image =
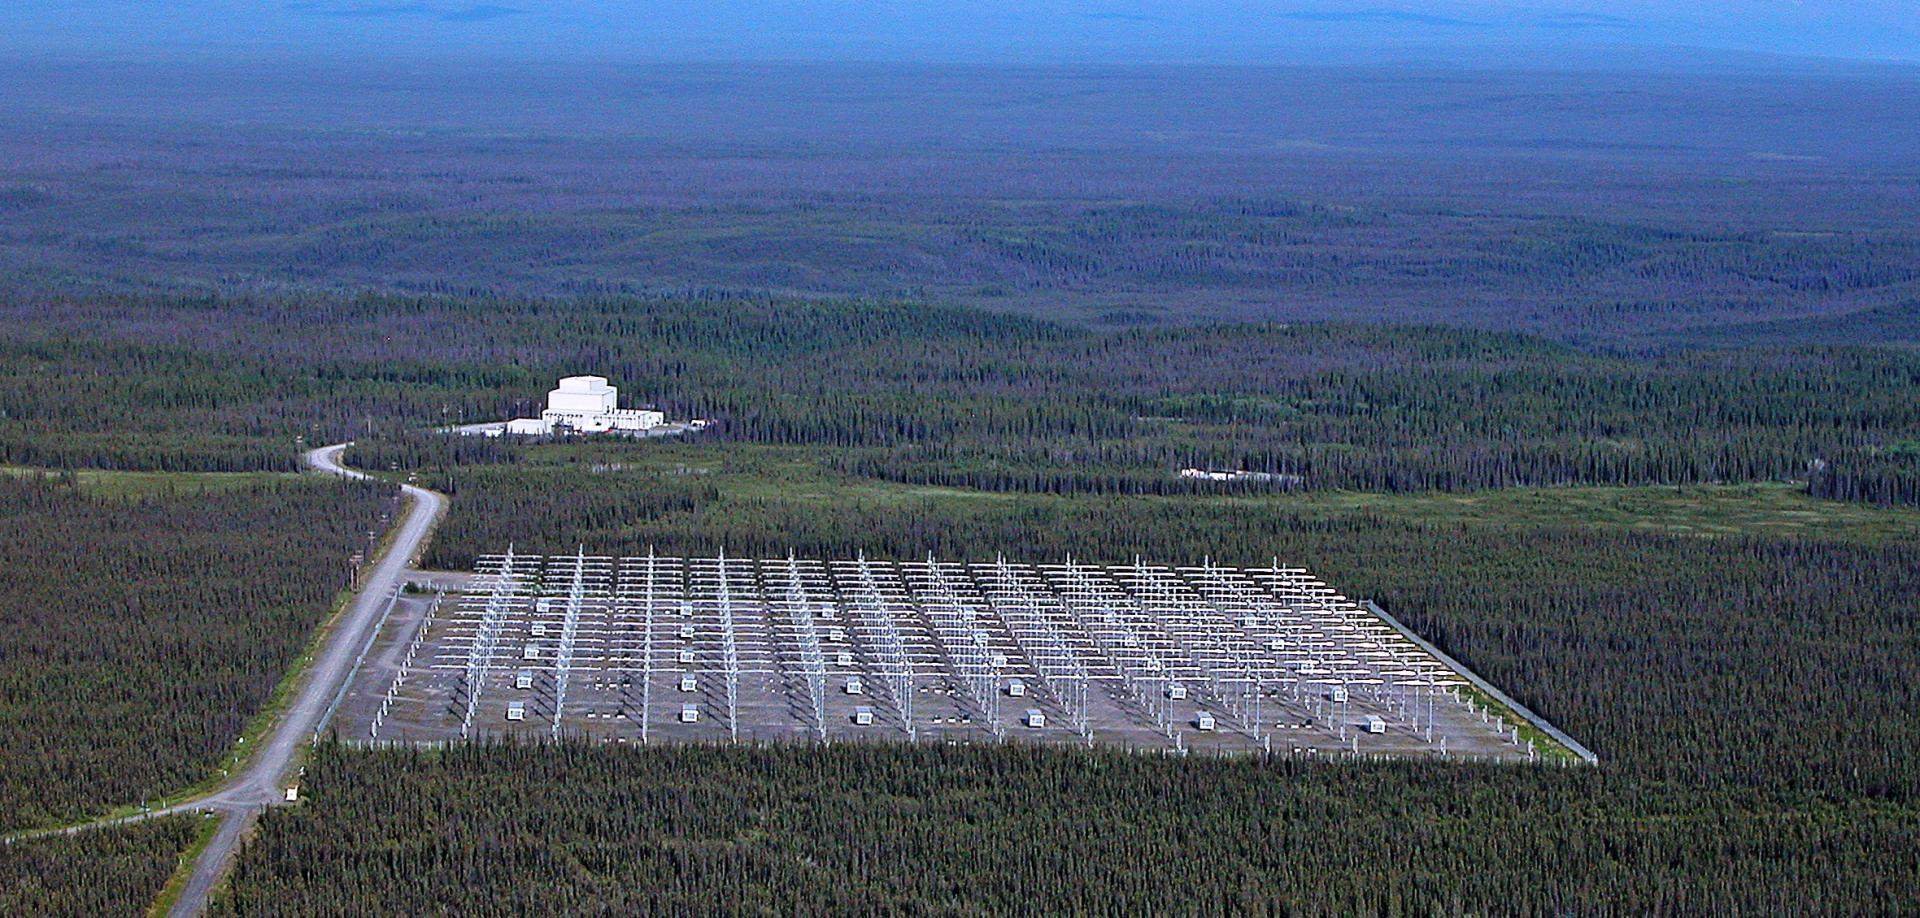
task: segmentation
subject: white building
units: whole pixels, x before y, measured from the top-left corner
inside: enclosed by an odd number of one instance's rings
[[[502,432],[517,435],[546,435],[556,432],[596,433],[645,431],[662,426],[665,422],[664,414],[660,411],[618,408],[617,388],[609,385],[606,378],[598,376],[574,376],[561,379],[557,388],[549,392],[547,406],[539,418],[518,418],[507,422]]]
[[[1257,472],[1245,470],[1224,470],[1196,468],[1183,468],[1177,473],[1181,479],[1221,482],[1252,482],[1277,484],[1289,488],[1297,488],[1304,485],[1305,477],[1297,474]]]
[[[664,425],[664,414],[658,411],[617,408],[617,388],[609,385],[603,376],[576,376],[561,379],[557,388],[549,392],[547,408],[542,412],[541,419],[555,429],[566,428],[579,432],[641,431]]]

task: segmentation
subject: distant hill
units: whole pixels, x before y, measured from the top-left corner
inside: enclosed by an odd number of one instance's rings
[[[1920,70],[1756,60],[1704,68],[1530,70],[1447,67],[976,67],[900,65],[558,66],[451,64],[418,67],[0,63],[0,225],[0,278],[16,292],[365,290],[550,295],[721,290],[961,304],[1100,325],[1325,319],[1462,324],[1605,342],[1734,334],[1835,334],[1814,322],[1920,298],[1920,133]]]
[[[1681,343],[1720,346],[1818,344],[1847,345],[1893,345],[1920,348],[1920,299],[1899,304],[1837,315],[1738,324],[1689,330],[1674,337]]]

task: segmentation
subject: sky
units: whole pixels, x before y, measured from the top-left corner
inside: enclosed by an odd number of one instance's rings
[[[657,61],[712,60],[820,60],[1049,63],[1072,62],[1288,63],[1399,54],[1496,56],[1511,50],[1694,48],[1793,56],[1920,62],[1920,0],[1548,0],[1524,3],[1456,0],[1346,2],[1312,0],[651,0],[8,0],[0,5],[0,55],[70,58],[253,57],[293,54],[384,59],[467,57]]]

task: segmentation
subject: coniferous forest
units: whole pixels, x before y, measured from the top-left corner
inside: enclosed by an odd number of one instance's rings
[[[8,462],[79,469],[283,470],[301,446],[357,437],[349,461],[446,490],[456,509],[428,549],[427,564],[457,568],[498,547],[775,553],[1128,558],[1299,559],[1344,588],[1371,597],[1603,755],[1597,773],[1205,762],[1226,798],[1199,797],[1164,831],[1224,867],[1163,878],[1226,904],[1229,892],[1312,911],[1606,908],[1771,910],[1814,901],[1882,902],[1912,876],[1914,721],[1915,542],[1812,528],[1790,537],[1653,535],[1586,526],[1577,514],[1494,527],[1396,520],[1392,504],[1341,514],[1288,503],[1295,493],[1476,494],[1518,485],[1688,489],[1720,482],[1785,482],[1820,502],[1900,506],[1920,429],[1920,362],[1904,350],[1813,346],[1617,353],[1480,330],[1351,326],[1234,326],[1112,333],[965,311],[745,298],[534,301],[307,297],[260,300],[66,302],[44,312],[39,332],[10,340]],[[488,840],[538,830],[560,851],[626,849],[626,829],[578,822],[596,781],[679,773],[611,751],[566,752],[540,767],[573,770],[496,816],[516,824],[454,819],[452,833],[424,843],[372,784],[454,811],[484,805],[488,788],[523,786],[529,751],[470,750],[441,764],[338,749],[313,765],[314,800],[268,817],[233,884],[234,909],[354,912],[431,899],[468,867],[513,874],[527,854]],[[670,887],[609,894],[639,862],[599,859],[524,886],[579,904],[689,906],[740,896],[831,905],[849,889],[886,886],[917,857],[946,888],[907,887],[901,907],[1006,908],[971,872],[1018,875],[1020,861],[951,862],[943,852],[1011,841],[951,834],[977,822],[1028,840],[1063,834],[1066,815],[978,803],[882,808],[851,837],[756,829],[751,811],[674,832],[659,845],[724,845]],[[688,445],[533,443],[435,435],[427,427],[526,412],[555,375],[599,367],[676,415],[714,417],[717,427]],[[928,796],[970,801],[965,768],[1007,769],[1020,800],[1040,798],[1088,767],[1116,769],[1103,795],[1164,802],[1186,763],[1126,759],[1111,765],[982,750]],[[92,793],[14,797],[26,822],[191,784],[233,735],[163,724],[201,739],[101,787],[96,774],[61,766]],[[913,774],[920,751],[786,752],[750,762],[767,820],[826,804],[787,796],[822,773]],[[1146,909],[1167,905],[1128,865],[1160,853],[1112,843],[1069,851],[1048,869],[1085,871],[1062,910],[1104,897]],[[1233,787],[1268,788],[1300,834],[1285,844],[1255,845]],[[38,382],[53,363],[123,382],[78,412],[56,410],[60,387]],[[775,881],[761,833],[854,859]],[[225,497],[224,522],[289,519],[278,489]],[[207,693],[202,666],[163,657],[126,670],[176,673],[138,685]],[[1187,482],[1173,473],[1190,464],[1298,477],[1247,485]],[[330,553],[304,544],[290,556],[336,577],[358,521]],[[157,340],[140,329],[201,322],[216,340]],[[1455,863],[1546,863],[1552,870],[1461,873]],[[29,503],[79,499],[43,481],[17,485]],[[1417,849],[1384,830],[1403,822],[1427,833]],[[397,781],[452,767],[494,776]],[[326,819],[354,826],[358,842],[316,828]],[[1711,857],[1691,846],[1705,831],[1724,847]],[[255,691],[285,662],[261,657]],[[151,435],[109,436],[123,422]]]
[[[198,817],[169,816],[101,830],[52,836],[0,847],[0,913],[12,915],[140,916],[147,913],[147,907],[178,868],[182,856],[198,830]]]
[[[155,802],[210,778],[300,654],[346,584],[348,558],[392,509],[393,496],[383,487],[295,479],[180,493],[98,494],[64,479],[0,477],[0,652],[0,826],[12,829],[68,820],[121,806]]]
[[[361,438],[368,460],[415,466],[434,450],[487,450],[423,434],[424,427],[529,413],[556,377],[590,366],[676,415],[715,419],[714,440],[822,447],[849,473],[898,481],[1022,492],[1175,494],[1218,489],[1175,477],[1186,466],[1272,473],[1270,487],[1388,491],[1465,490],[1512,486],[1815,480],[1820,494],[1896,502],[1911,496],[1920,454],[1920,357],[1907,350],[1860,347],[1763,347],[1625,354],[1584,350],[1513,334],[1451,329],[1261,325],[1109,333],[963,310],[865,303],[818,303],[746,297],[542,301],[307,297],[15,304],[11,316],[33,320],[0,344],[0,408],[13,422],[0,432],[0,461],[44,466],[208,470],[291,469],[298,443]],[[65,397],[75,378],[100,396],[76,407]]]
[[[293,673],[410,479],[452,497],[420,564],[456,570],[493,551],[925,557],[1304,564],[1349,595],[1369,598],[1599,754],[1597,767],[1166,756],[1000,746],[607,747],[575,743],[372,749],[326,739],[307,752],[297,805],[267,808],[212,905],[218,914],[867,913],[1899,914],[1920,912],[1920,162],[1920,79],[1897,65],[1735,60],[1667,66],[1056,67],[498,64],[66,62],[0,57],[0,450],[0,832],[129,813],[216,782]],[[145,912],[215,820],[169,817],[0,844],[0,915]],[[445,427],[537,414],[557,376],[606,375],[624,401],[713,425],[675,440],[456,438]],[[343,29],[396,17],[424,30],[532,22],[516,4],[298,4],[284,11]],[[346,460],[382,480],[348,484],[299,473],[303,450],[349,441]]]
[[[459,749],[446,752],[330,750],[317,764],[310,805],[268,815],[235,880],[234,910],[346,912],[416,907],[451,895],[459,908],[667,909],[875,907],[941,911],[1080,911],[1113,902],[1126,911],[1287,910],[1307,913],[1896,911],[1916,905],[1920,733],[1912,716],[1920,669],[1912,632],[1920,604],[1920,541],[1643,535],[1584,526],[1414,526],[1368,513],[1322,519],[1201,501],[1166,507],[1144,498],[876,502],[848,510],[763,498],[702,503],[642,502],[660,521],[603,535],[590,549],[743,552],[880,550],[907,557],[938,539],[947,552],[1124,560],[1131,551],[1172,558],[1203,544],[1228,561],[1307,557],[1331,581],[1372,598],[1596,750],[1603,762],[1595,769],[1193,760],[1004,749],[835,748],[803,750]],[[523,542],[537,551],[546,508],[519,503]],[[594,533],[592,514],[561,519]]]
[[[47,310],[39,333],[8,342],[10,415],[33,433],[5,440],[10,463],[76,468],[286,469],[299,447],[355,436],[350,462],[446,490],[456,507],[424,560],[451,568],[511,541],[524,548],[846,554],[1198,559],[1296,559],[1393,612],[1600,753],[1601,768],[1571,772],[1412,765],[1344,767],[1275,762],[1088,761],[1018,752],[894,750],[741,752],[758,805],[647,837],[604,821],[599,780],[701,806],[688,761],[609,750],[460,750],[445,755],[331,750],[310,767],[311,802],[266,818],[230,889],[235,911],[379,912],[475,888],[474,908],[538,893],[587,910],[754,900],[835,905],[850,891],[888,888],[901,908],[1001,910],[1012,901],[976,876],[1070,871],[1058,909],[1102,901],[1171,908],[1137,863],[1169,864],[1163,880],[1219,902],[1291,902],[1300,910],[1778,910],[1836,901],[1871,908],[1912,887],[1914,833],[1915,540],[1821,528],[1819,507],[1902,505],[1888,482],[1910,477],[1920,363],[1901,349],[1801,346],[1615,353],[1490,331],[1333,325],[1106,332],[957,310],[746,298],[537,301],[303,297],[266,300],[69,302]],[[1675,496],[1724,482],[1781,482],[1805,495],[1798,534],[1656,535],[1587,524],[1576,512],[1498,525],[1399,520],[1391,500],[1495,493],[1515,485],[1605,487]],[[716,428],[688,444],[531,442],[445,437],[425,427],[526,412],[554,377],[587,365],[678,415],[714,417]],[[1113,778],[1072,792],[1162,803],[1163,834],[1057,851],[1055,860],[953,860],[956,851],[1068,834],[1073,812],[981,801],[967,770],[999,770],[1013,800],[1042,800],[1090,769]],[[889,780],[930,781],[920,802],[885,795],[864,821],[808,819],[816,835],[780,823],[828,803],[808,783],[852,772],[854,789]],[[58,388],[34,382],[51,362],[124,382],[80,412],[54,410]],[[1298,479],[1245,485],[1184,482],[1173,474],[1187,464],[1269,471]],[[681,865],[671,886],[649,886],[650,861],[620,858],[640,836]],[[817,845],[847,860],[776,875],[784,845]],[[1345,514],[1290,500],[1360,491],[1388,503]],[[1296,805],[1284,843],[1235,823]],[[138,330],[199,321],[224,337],[169,342]],[[1204,870],[1145,846],[1166,835],[1217,866]],[[183,758],[159,792],[187,783],[214,748]],[[471,872],[519,876],[512,890],[463,885]],[[1173,792],[1200,778],[1218,785],[1183,808]],[[446,815],[430,841],[418,834],[422,810]],[[961,757],[917,779],[924,755]],[[141,424],[150,437],[108,436],[119,423]]]
[[[1913,814],[1865,804],[1795,811],[1703,807],[1695,794],[1598,770],[1194,759],[1006,747],[850,746],[644,751],[603,747],[455,747],[444,752],[324,750],[315,766],[311,806],[270,813],[238,866],[226,914],[779,912],[1432,914],[1437,913],[1779,913],[1910,909],[1920,865]]]

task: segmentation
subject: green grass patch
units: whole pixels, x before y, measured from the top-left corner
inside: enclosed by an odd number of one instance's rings
[[[1920,509],[1824,500],[1808,496],[1803,484],[1781,482],[1731,485],[1640,486],[1585,486],[1514,488],[1460,493],[1377,493],[1334,491],[1245,496],[1134,497],[1128,500],[1267,507],[1292,515],[1335,517],[1362,512],[1407,523],[1517,527],[1582,526],[1670,535],[1773,536],[1868,542],[1920,537]],[[682,476],[712,484],[727,501],[777,500],[782,502],[859,504],[881,507],[929,501],[1002,504],[1076,501],[1079,497],[904,484],[849,475],[828,467],[813,449],[773,446],[663,442],[640,444],[566,444],[531,448],[522,468],[534,473],[572,468],[594,476]]]
[[[1414,522],[1532,527],[1558,525],[1576,525],[1675,535],[1767,535],[1869,542],[1920,536],[1920,510],[1823,500],[1808,496],[1803,485],[1792,482],[1731,485],[1519,488],[1467,493],[1384,494],[1332,492],[1259,499],[1294,508],[1308,508],[1333,513],[1369,511],[1398,520]]]

